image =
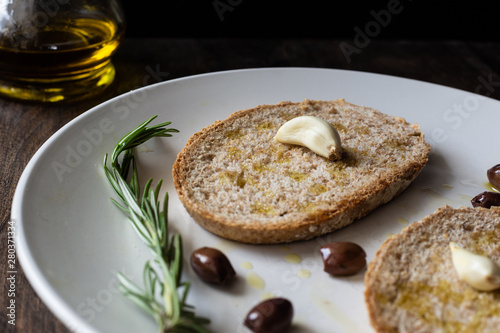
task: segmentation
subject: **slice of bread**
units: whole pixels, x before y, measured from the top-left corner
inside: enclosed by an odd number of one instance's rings
[[[453,265],[449,245],[451,241],[456,242],[459,246],[477,254],[486,256],[500,264],[500,207],[484,208],[455,208],[445,206],[418,222],[413,223],[401,232],[385,241],[369,264],[365,279],[365,298],[372,325],[377,332],[389,333],[394,332],[448,332],[453,333],[468,332],[500,332],[500,291],[477,291],[459,278]]]
[[[179,198],[193,219],[204,228],[227,239],[253,244],[289,242],[308,239],[339,229],[364,216],[380,205],[386,203],[404,190],[415,178],[427,162],[430,148],[417,124],[410,124],[400,117],[389,116],[371,108],[353,105],[342,100],[326,101],[305,100],[299,103],[285,102],[275,105],[263,105],[250,109],[239,111],[222,121],[218,121],[192,136],[178,156],[173,168],[173,179]],[[342,140],[343,155],[340,161],[329,161],[304,147],[276,142],[273,138],[279,128],[288,120],[303,115],[316,116],[332,124],[338,131]]]

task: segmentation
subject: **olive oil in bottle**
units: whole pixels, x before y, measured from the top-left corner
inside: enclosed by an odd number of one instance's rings
[[[23,29],[9,30],[0,35],[0,95],[24,100],[48,102],[67,101],[73,101],[92,96],[102,91],[113,82],[115,74],[115,68],[111,62],[111,58],[118,46],[123,35],[123,22],[100,15],[87,15],[73,15],[69,14],[61,15],[61,20],[56,16],[45,24],[37,24],[36,31]]]

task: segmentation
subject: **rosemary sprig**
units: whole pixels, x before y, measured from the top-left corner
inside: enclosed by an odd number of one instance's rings
[[[182,237],[178,234],[169,235],[167,214],[168,210],[168,193],[166,193],[160,205],[159,193],[162,185],[162,179],[153,189],[152,184],[153,180],[149,179],[141,192],[133,148],[155,137],[171,137],[173,133],[179,133],[177,129],[165,128],[172,123],[167,122],[149,127],[147,125],[157,117],[155,116],[144,122],[121,139],[116,145],[111,155],[110,167],[108,167],[108,153],[104,158],[104,172],[118,199],[111,198],[112,202],[126,214],[132,226],[139,236],[153,253],[153,260],[146,262],[143,271],[143,288],[141,288],[121,273],[117,273],[121,291],[132,301],[154,317],[159,327],[158,332],[187,333],[188,332],[205,333],[209,332],[205,326],[209,323],[208,319],[196,316],[193,307],[186,303],[186,299],[190,286],[189,282],[181,282],[182,264]]]

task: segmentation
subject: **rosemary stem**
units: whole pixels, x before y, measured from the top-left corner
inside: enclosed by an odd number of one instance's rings
[[[155,189],[150,188],[152,178],[147,182],[141,194],[139,179],[133,152],[133,148],[155,137],[168,137],[179,130],[164,127],[171,124],[169,122],[147,127],[156,116],[142,123],[136,128],[123,137],[115,146],[111,155],[110,169],[107,165],[107,153],[104,158],[104,172],[118,199],[112,199],[113,203],[127,215],[132,226],[139,236],[152,251],[154,258],[153,262],[159,266],[161,275],[152,267],[149,260],[143,270],[144,290],[140,288],[119,272],[120,288],[129,299],[151,314],[158,324],[158,332],[178,332],[209,333],[205,326],[209,323],[208,319],[196,316],[192,307],[185,303],[188,283],[180,282],[182,265],[182,245],[181,236],[177,234],[172,237],[169,243],[167,214],[168,206],[168,192],[163,198],[163,212],[158,198],[162,182],[161,179]],[[161,292],[161,301],[156,300],[158,287]],[[185,286],[181,298],[179,294],[181,286]],[[131,180],[127,181],[130,172],[132,172]],[[123,156],[120,163],[120,157],[123,153]]]

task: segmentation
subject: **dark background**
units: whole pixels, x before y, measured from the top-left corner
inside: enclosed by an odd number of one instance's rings
[[[371,1],[273,1],[251,0],[199,0],[185,1],[121,0],[128,24],[126,36],[135,38],[150,37],[190,38],[326,38],[353,39],[357,33],[356,27],[365,33],[367,27],[371,28],[373,38],[396,39],[455,39],[475,41],[498,41],[500,32],[500,5],[498,1],[439,1],[399,0]],[[399,12],[391,14],[388,22],[383,26],[375,20],[374,13],[380,14],[392,5]]]

